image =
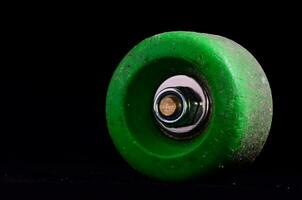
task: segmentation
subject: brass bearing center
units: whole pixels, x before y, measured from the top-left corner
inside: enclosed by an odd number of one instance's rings
[[[160,102],[159,105],[159,110],[162,115],[168,117],[173,115],[178,112],[181,108],[181,102],[180,104],[179,99],[172,95],[168,95],[164,97],[163,97]]]

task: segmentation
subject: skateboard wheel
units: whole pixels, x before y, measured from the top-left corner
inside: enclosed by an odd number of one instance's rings
[[[108,88],[106,103],[106,116],[109,133],[116,147],[125,160],[135,169],[148,176],[159,179],[173,181],[193,178],[211,174],[229,168],[240,167],[253,162],[260,152],[268,136],[272,119],[272,99],[270,87],[264,72],[254,57],[245,49],[233,41],[220,36],[200,33],[179,31],[159,34],[144,40],[132,49],[122,60],[114,73]]]

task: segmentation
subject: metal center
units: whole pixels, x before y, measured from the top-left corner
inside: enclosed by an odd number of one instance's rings
[[[210,101],[206,90],[196,81],[190,77],[183,75],[178,75],[170,78],[163,82],[159,87],[154,97],[153,110],[154,115],[156,120],[164,133],[170,137],[177,139],[183,139],[190,138],[199,133],[200,128],[204,126],[208,118],[209,108]]]
[[[168,117],[172,116],[178,112],[181,108],[181,103],[178,98],[173,95],[168,95],[164,97],[160,100],[159,106],[159,110],[162,115],[166,117]]]

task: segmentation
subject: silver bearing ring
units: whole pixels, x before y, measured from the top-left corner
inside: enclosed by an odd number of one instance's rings
[[[156,120],[165,134],[175,139],[180,139],[191,138],[198,133],[197,129],[205,126],[209,113],[210,107],[210,101],[208,96],[208,92],[196,81],[192,78],[184,75],[178,75],[169,78],[162,83],[157,90],[155,96],[154,95],[153,112]]]

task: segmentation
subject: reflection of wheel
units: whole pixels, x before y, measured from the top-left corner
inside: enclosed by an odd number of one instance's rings
[[[220,36],[190,32],[169,32],[156,35],[143,41],[133,48],[120,63],[113,76],[107,93],[106,112],[108,128],[114,143],[121,154],[133,168],[149,176],[164,180],[181,180],[208,174],[226,167],[236,167],[242,164],[252,162],[260,152],[268,135],[272,118],[272,99],[269,84],[261,67],[252,55],[246,50],[235,42]]]

